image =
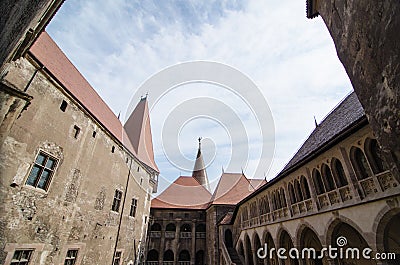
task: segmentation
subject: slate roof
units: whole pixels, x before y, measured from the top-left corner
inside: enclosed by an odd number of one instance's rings
[[[154,161],[153,149],[151,143],[151,152],[146,153],[142,152],[140,148],[135,149],[130,140],[120,121],[88,82],[57,45],[47,32],[43,32],[35,42],[30,49],[31,55],[42,64],[45,68],[55,79],[59,81],[64,88],[103,126],[121,143],[141,161],[154,170],[158,172],[158,169]],[[147,139],[146,146],[149,146],[148,141],[152,142],[150,128],[146,126],[145,136],[140,136]],[[148,111],[145,107],[138,117],[140,121],[148,116]],[[149,124],[148,118],[146,119]],[[141,115],[145,117],[139,117]]]
[[[166,209],[196,209],[194,210],[206,209],[209,203],[211,197],[211,193],[194,178],[190,176],[180,176],[159,195],[151,201],[151,208]]]
[[[364,111],[355,93],[352,92],[332,110],[318,126],[314,130],[292,158],[286,165],[280,174],[285,172],[297,164],[317,150],[323,146],[332,139],[353,125],[357,121],[364,117],[365,115]]]

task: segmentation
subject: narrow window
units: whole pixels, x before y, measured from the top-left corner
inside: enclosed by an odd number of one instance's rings
[[[112,208],[113,211],[118,212],[119,210],[120,205],[122,196],[122,191],[118,190],[115,190],[115,192]]]
[[[97,132],[95,131],[93,131],[92,136],[94,139],[96,136]]]
[[[78,254],[78,250],[76,249],[69,249],[67,252],[67,254],[65,260],[64,265],[75,265],[76,263],[77,258]]]
[[[350,156],[352,164],[357,174],[358,179],[361,180],[369,177],[372,176],[372,173],[366,158],[364,154],[360,149],[356,147],[352,147],[350,152],[351,154]]]
[[[26,182],[26,185],[28,185],[45,190],[46,191],[47,191],[53,175],[55,167],[56,167],[57,161],[56,159],[42,152],[40,152],[37,156],[28,178]]]
[[[112,146],[111,152],[114,153],[115,151],[115,146]]]
[[[120,251],[116,251],[114,258],[113,265],[120,265],[121,263],[122,252]]]
[[[318,170],[314,170],[313,174],[314,182],[315,187],[318,195],[325,193],[325,189],[320,172]]]
[[[130,214],[131,217],[135,217],[136,213],[137,205],[137,199],[133,198],[131,203]]]
[[[78,126],[74,125],[74,138],[77,139],[80,132],[80,128]]]
[[[334,158],[332,161],[332,170],[334,175],[336,179],[337,186],[340,187],[344,186],[348,184],[347,180],[343,167],[339,159]]]
[[[22,265],[29,264],[33,251],[33,250],[29,249],[31,250],[17,250],[15,251],[12,259],[10,265]]]
[[[141,178],[140,180],[140,184],[141,186],[143,182],[143,178]]]
[[[68,105],[68,103],[64,100],[63,100],[60,106],[60,110],[64,112],[65,112]]]
[[[147,221],[147,216],[145,216],[144,222],[146,225]]]

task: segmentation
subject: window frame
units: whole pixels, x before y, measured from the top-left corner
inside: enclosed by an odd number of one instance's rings
[[[64,265],[76,265],[77,263],[77,262],[79,255],[79,248],[68,248],[64,259]],[[70,251],[76,251],[76,255],[73,257],[69,257],[68,255]],[[73,262],[72,264],[66,263],[68,262],[72,260]]]
[[[113,211],[119,213],[119,210],[121,205],[123,192],[120,190],[119,189],[115,189],[114,198],[113,196],[113,201],[111,209]],[[117,194],[119,194],[119,198],[118,199]]]
[[[28,174],[25,180],[24,185],[25,186],[40,190],[46,192],[48,192],[57,168],[58,168],[59,163],[59,159],[56,157],[42,150],[39,150],[36,155],[34,160],[31,166]],[[50,172],[45,183],[43,188],[39,186],[40,181],[45,171],[46,171]],[[32,174],[35,167],[36,167],[40,168],[34,179],[33,184],[29,184],[28,182],[30,179]],[[47,162],[50,158],[54,161],[52,167],[50,168],[46,167]],[[42,164],[37,163],[37,160],[40,154],[42,156],[45,158]]]
[[[132,198],[131,203],[131,205],[129,215],[130,217],[134,218],[136,217],[136,213],[137,209],[138,200],[137,198]]]

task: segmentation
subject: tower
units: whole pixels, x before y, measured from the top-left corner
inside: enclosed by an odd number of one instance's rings
[[[201,137],[199,137],[198,142],[199,140],[199,145],[195,163],[192,175],[193,179],[194,178],[210,192],[211,192],[207,175],[205,168],[204,162],[201,151]]]

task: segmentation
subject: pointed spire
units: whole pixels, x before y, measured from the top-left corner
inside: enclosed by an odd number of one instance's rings
[[[199,144],[199,145],[195,163],[192,175],[193,179],[194,178],[209,191],[211,192],[208,179],[205,168],[204,162],[201,151],[201,142],[202,138],[200,137],[198,138]]]
[[[226,173],[224,171],[224,167],[222,165],[222,174]]]

